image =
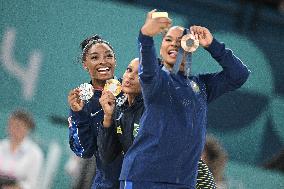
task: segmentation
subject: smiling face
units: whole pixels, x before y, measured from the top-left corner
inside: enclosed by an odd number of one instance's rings
[[[136,58],[132,60],[128,66],[123,76],[122,87],[123,92],[128,94],[131,95],[136,95],[140,93],[141,91],[140,82],[139,84],[138,70],[139,62],[138,58]]]
[[[176,61],[177,56],[179,47],[180,47],[180,43],[182,36],[184,28],[183,28],[179,26],[172,26],[163,38],[160,49],[160,54],[163,60],[164,65],[168,68],[172,68]]]
[[[116,63],[114,53],[110,47],[107,44],[103,43],[96,43],[90,47],[86,54],[85,59],[83,63],[84,68],[88,71],[92,79],[93,83],[93,84],[100,83],[109,79],[113,78],[114,74],[115,64]]]

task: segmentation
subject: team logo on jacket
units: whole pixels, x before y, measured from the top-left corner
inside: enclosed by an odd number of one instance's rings
[[[192,89],[195,93],[199,93],[200,91],[199,87],[196,82],[192,81],[190,81],[190,84]]]
[[[122,134],[122,131],[121,126],[118,126],[117,129],[116,133],[117,131],[117,134]]]
[[[134,139],[137,135],[140,127],[139,124],[134,123],[133,135],[134,137]]]

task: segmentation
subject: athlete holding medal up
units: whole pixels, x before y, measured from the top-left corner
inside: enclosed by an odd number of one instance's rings
[[[208,29],[200,26],[193,26],[188,30],[180,26],[171,27],[171,20],[166,17],[161,17],[151,18],[156,11],[156,9],[148,13],[146,20],[140,31],[138,39],[140,60],[139,71],[139,77],[145,106],[145,110],[140,122],[140,129],[132,145],[127,152],[124,158],[120,177],[121,181],[121,188],[126,189],[162,189],[166,188],[171,189],[194,189],[196,184],[198,161],[204,146],[205,140],[207,116],[207,104],[223,94],[241,87],[245,82],[249,75],[249,71],[245,65],[234,55],[230,49],[225,48],[224,44],[217,41],[212,35]],[[181,39],[185,34],[190,34],[194,35],[193,43],[189,41],[188,45],[194,44],[194,40],[198,39],[199,43],[219,64],[224,69],[220,72],[207,74],[202,74],[195,76],[190,75],[191,56],[181,48]],[[169,28],[162,41],[160,51],[163,67],[159,66],[155,50],[153,37],[166,29],[164,28]],[[179,64],[178,69],[174,66]]]
[[[82,158],[96,158],[96,173],[92,187],[92,189],[111,189],[119,187],[119,182],[118,180],[121,168],[122,160],[122,155],[117,156],[115,160],[108,164],[103,164],[98,154],[97,139],[98,131],[98,127],[104,117],[102,109],[99,102],[99,97],[100,99],[103,89],[113,91],[117,95],[120,91],[119,82],[113,79],[114,77],[114,72],[116,64],[116,59],[114,51],[110,43],[103,39],[99,35],[94,35],[84,40],[81,44],[82,54],[81,53],[82,65],[83,67],[89,75],[91,79],[91,83],[84,83],[69,92],[68,101],[70,108],[69,119],[68,117],[69,125],[69,142],[71,150],[78,156]]]

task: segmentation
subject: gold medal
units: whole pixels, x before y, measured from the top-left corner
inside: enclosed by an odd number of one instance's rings
[[[108,81],[107,79],[105,86],[104,85],[104,90],[106,90],[112,92],[114,96],[116,96],[121,92],[122,88],[121,84],[118,80],[114,79],[109,79]]]
[[[196,51],[197,47],[198,49],[199,44],[199,40],[195,38],[195,36],[191,34],[186,34],[188,35],[184,35],[181,40],[181,47],[185,50],[183,51],[192,52]]]

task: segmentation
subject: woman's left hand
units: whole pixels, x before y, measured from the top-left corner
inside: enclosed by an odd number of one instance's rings
[[[191,26],[190,29],[191,33],[199,40],[199,44],[203,47],[206,48],[210,46],[213,40],[213,37],[209,30],[207,28],[199,26]]]

